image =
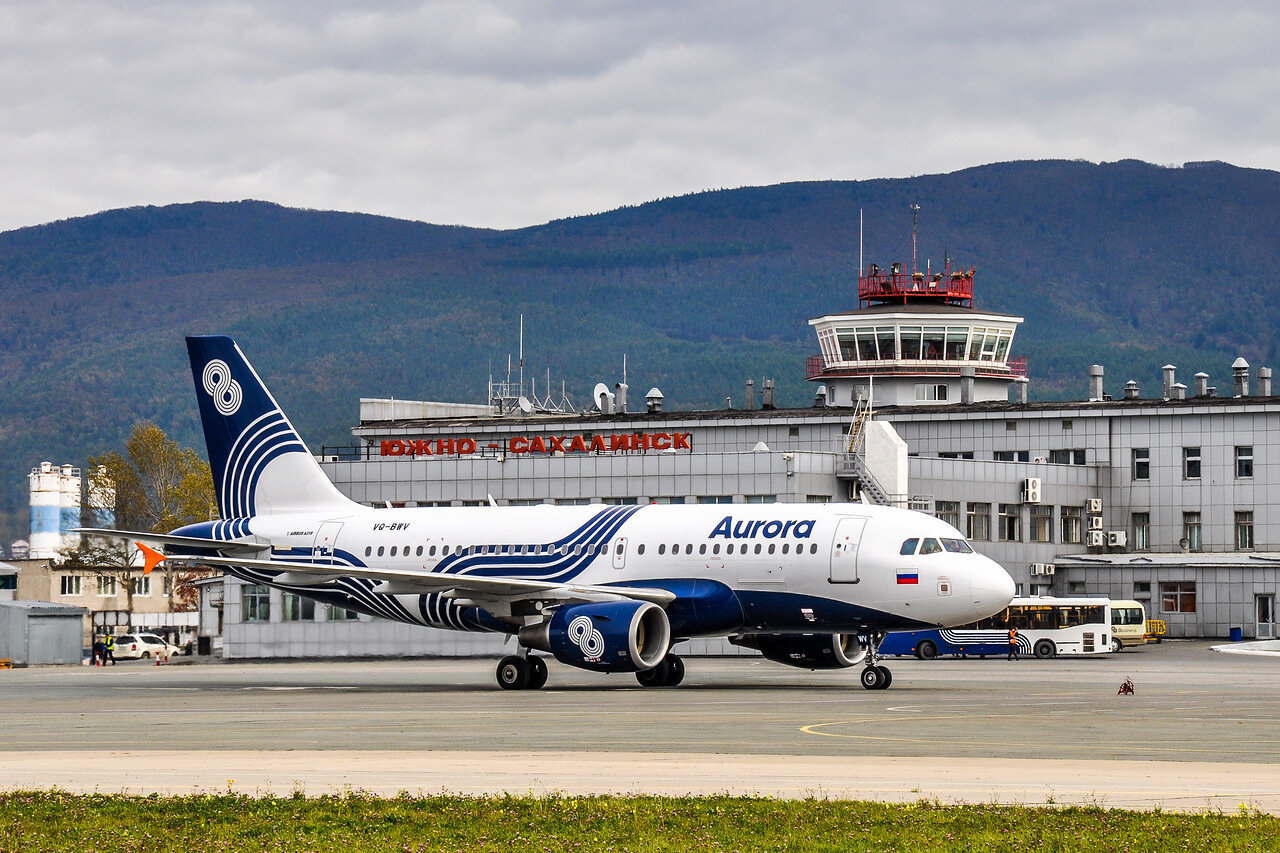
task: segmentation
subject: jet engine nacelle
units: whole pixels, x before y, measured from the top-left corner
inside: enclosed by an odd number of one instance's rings
[[[605,672],[634,672],[651,669],[659,664],[667,654],[671,640],[670,624],[664,609],[650,602],[619,601],[603,603],[587,603],[559,608],[546,623],[521,629],[519,639],[524,646],[549,652],[560,662],[584,669]]]
[[[731,643],[760,651],[769,660],[794,667],[812,669],[835,669],[851,667],[862,662],[867,653],[854,634],[750,634],[730,637]]]

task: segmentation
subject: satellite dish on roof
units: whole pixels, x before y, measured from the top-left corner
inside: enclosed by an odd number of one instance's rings
[[[517,406],[521,412],[527,415],[533,413],[534,407],[527,397],[521,395],[518,399]]]
[[[613,407],[614,393],[602,382],[598,382],[593,389],[593,399],[599,411],[604,414],[613,414]]]

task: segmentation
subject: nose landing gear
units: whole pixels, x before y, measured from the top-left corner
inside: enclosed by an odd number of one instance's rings
[[[865,646],[867,650],[864,669],[860,675],[860,680],[863,687],[869,690],[881,690],[886,689],[892,684],[892,674],[888,668],[877,663],[878,659],[878,648],[885,636],[885,631],[867,632]]]

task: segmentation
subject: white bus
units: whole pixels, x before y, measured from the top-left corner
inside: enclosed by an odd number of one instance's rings
[[[1112,600],[1111,605],[1111,628],[1112,632],[1111,649],[1114,653],[1120,651],[1124,646],[1145,644],[1147,640],[1146,629],[1146,612],[1143,603],[1131,600]]]
[[[1069,598],[1033,597],[1014,599],[1004,611],[979,622],[953,628],[890,633],[880,648],[880,654],[900,655],[913,654],[920,659],[931,659],[941,655],[972,656],[1002,656],[1008,653],[1008,629],[1017,627],[1019,654],[1032,654],[1038,658],[1052,658],[1058,656],[1104,654],[1111,652],[1111,601],[1104,598]]]

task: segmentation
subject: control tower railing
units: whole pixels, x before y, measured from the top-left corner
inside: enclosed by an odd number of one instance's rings
[[[904,304],[915,301],[939,301],[954,305],[971,306],[973,296],[974,270],[959,271],[929,272],[903,272],[900,264],[894,263],[887,272],[874,264],[869,264],[865,274],[859,275],[859,292],[860,308],[873,304],[897,303]]]

